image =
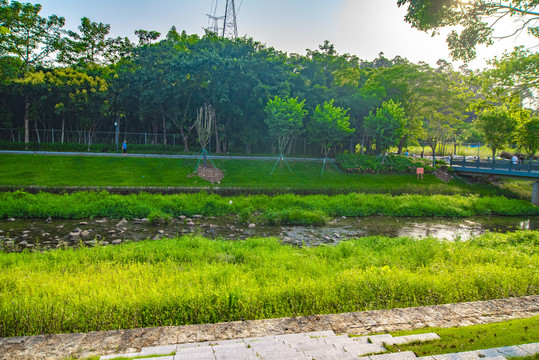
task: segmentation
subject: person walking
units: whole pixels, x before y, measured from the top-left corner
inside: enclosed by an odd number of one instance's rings
[[[127,155],[127,146],[125,138],[122,145],[123,155],[125,158]]]

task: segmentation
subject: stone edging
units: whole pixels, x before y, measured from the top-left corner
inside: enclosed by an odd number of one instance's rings
[[[539,314],[539,295],[524,297],[421,307],[370,311],[261,320],[243,321],[225,323],[153,328],[133,329],[71,334],[63,334],[5,338],[0,338],[0,360],[61,359],[70,356],[83,357],[116,353],[127,353],[139,351],[143,347],[170,345],[181,343],[222,340],[273,335],[332,330],[336,333],[344,333],[361,335],[402,330],[409,330],[427,327],[455,327],[498,322],[511,319],[531,317]]]

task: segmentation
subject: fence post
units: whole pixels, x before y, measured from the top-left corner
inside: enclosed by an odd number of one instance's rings
[[[147,143],[147,134],[145,131],[144,136],[144,145],[148,144]]]

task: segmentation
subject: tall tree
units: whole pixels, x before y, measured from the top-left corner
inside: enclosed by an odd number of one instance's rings
[[[398,143],[398,153],[400,154],[409,137],[417,136],[421,129],[421,123],[426,105],[432,94],[432,89],[437,86],[437,75],[434,70],[427,64],[415,64],[398,60],[391,66],[387,68],[379,68],[373,71],[362,90],[363,95],[378,99],[379,102],[393,100],[400,103],[405,112],[406,123]]]
[[[61,36],[61,29],[65,23],[65,18],[52,15],[47,18],[40,17],[41,5],[28,3],[22,4],[14,0],[9,5],[6,0],[0,1],[0,26],[9,30],[0,32],[0,54],[5,54],[18,57],[22,61],[23,65],[20,77],[26,77],[34,66],[40,64],[46,60],[48,56],[59,48]],[[29,97],[25,95],[24,125],[25,129],[24,143],[29,143],[29,128],[30,104]]]
[[[406,117],[405,112],[400,103],[396,103],[392,100],[387,101],[382,103],[381,107],[377,109],[375,113],[371,112],[364,122],[367,133],[374,140],[376,148],[376,154],[382,154],[388,151],[391,146],[396,146],[401,138],[406,124]]]
[[[475,124],[483,134],[486,141],[492,152],[492,157],[495,159],[496,151],[508,143],[513,139],[515,130],[517,123],[515,119],[510,114],[509,110],[504,105],[483,110],[479,115],[475,122]]]
[[[117,60],[118,56],[124,55],[129,52],[132,46],[128,39],[107,37],[110,31],[110,25],[101,23],[93,22],[87,17],[81,18],[81,25],[78,27],[79,33],[69,30],[67,33],[68,37],[63,39],[61,48],[57,60],[62,63],[70,65],[75,65],[84,67],[93,64],[109,64]]]

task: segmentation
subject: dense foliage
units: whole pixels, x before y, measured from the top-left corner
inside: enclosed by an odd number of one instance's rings
[[[539,238],[538,231],[523,231],[509,234],[487,234],[468,241],[447,242],[433,239],[370,237],[342,242],[335,246],[300,248],[280,245],[276,239],[251,239],[244,241],[213,241],[198,237],[185,237],[167,240],[138,242],[115,247],[102,247],[17,254],[0,252],[0,336],[14,336],[144,327],[206,323],[294,316],[452,303],[538,294],[539,276],[537,271]]]
[[[110,26],[83,17],[77,31],[62,29],[66,20],[59,16],[40,17],[41,6],[0,0],[0,128],[0,140],[14,142],[58,143],[75,142],[85,144],[88,151],[94,143],[115,143],[117,137],[127,139],[129,144],[147,144],[178,145],[186,152],[199,150],[195,128],[197,113],[201,107],[211,105],[216,112],[208,151],[218,153],[234,152],[295,153],[323,155],[362,151],[377,155],[395,144],[400,154],[404,147],[415,144],[428,145],[437,151],[442,143],[469,142],[475,110],[465,111],[470,103],[479,100],[499,105],[509,101],[508,93],[517,107],[536,97],[536,84],[533,80],[537,63],[536,54],[521,51],[493,63],[495,71],[475,74],[465,69],[455,71],[447,61],[440,61],[436,69],[424,63],[414,64],[398,56],[390,60],[381,55],[372,61],[362,60],[349,54],[339,55],[328,41],[303,55],[283,53],[248,38],[226,39],[209,32],[202,36],[179,32],[173,27],[162,39],[156,31],[138,30],[139,44],[133,44],[126,38],[109,36]],[[294,130],[284,138],[275,134],[272,123],[275,119],[268,107],[277,99],[296,99],[303,109],[304,121],[294,123]],[[384,104],[401,104],[401,111],[390,119],[383,114]],[[502,140],[528,149],[523,132],[516,139],[512,135]],[[421,12],[422,2],[412,2],[420,8],[409,13]],[[534,126],[525,128],[537,131]]]

